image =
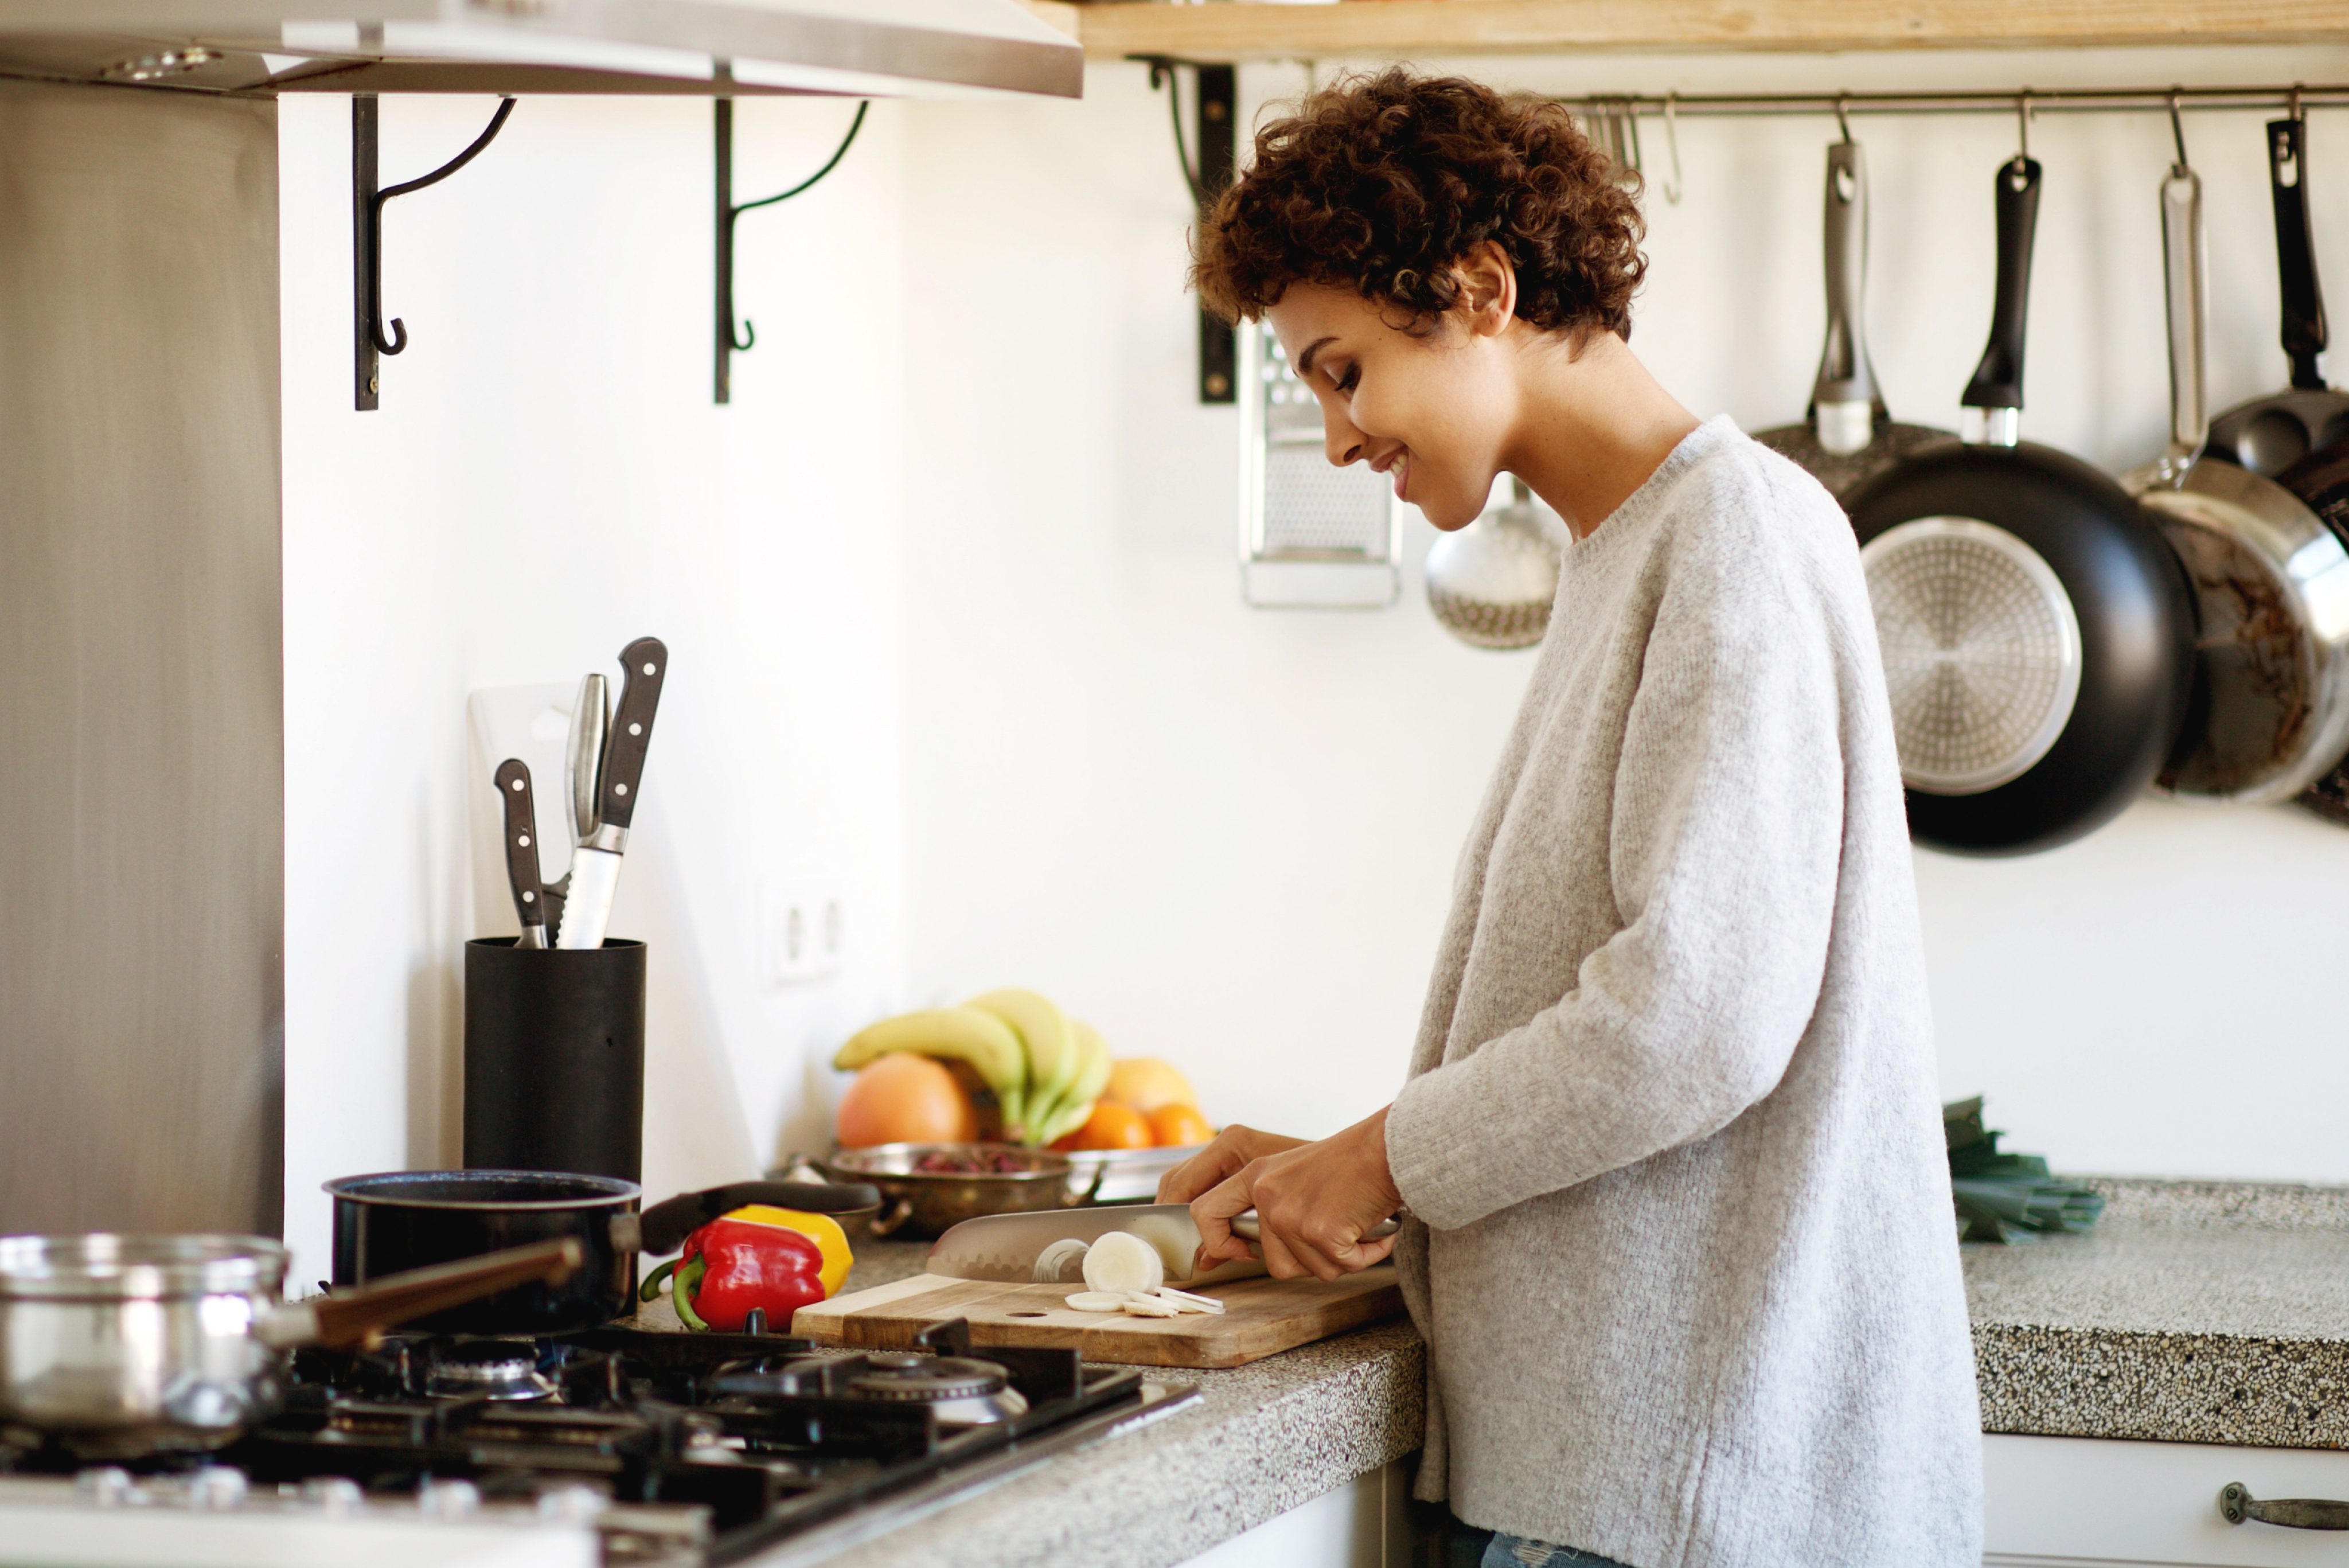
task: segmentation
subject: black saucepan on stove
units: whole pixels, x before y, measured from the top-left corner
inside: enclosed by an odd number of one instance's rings
[[[617,1178],[561,1172],[469,1169],[386,1173],[337,1179],[323,1185],[333,1199],[333,1282],[337,1287],[364,1285],[379,1277],[548,1240],[575,1239],[585,1251],[585,1263],[560,1285],[536,1282],[415,1321],[411,1326],[426,1332],[534,1336],[598,1325],[634,1310],[636,1254],[674,1252],[694,1229],[732,1210],[755,1203],[833,1215],[878,1209],[881,1194],[870,1185],[752,1180],[681,1195],[638,1213],[641,1188]]]

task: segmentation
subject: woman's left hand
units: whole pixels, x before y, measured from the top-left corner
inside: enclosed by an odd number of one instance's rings
[[[1253,1207],[1257,1212],[1261,1252],[1268,1272],[1279,1280],[1310,1275],[1330,1282],[1383,1261],[1393,1249],[1393,1236],[1365,1242],[1364,1233],[1403,1206],[1388,1168],[1383,1134],[1386,1110],[1330,1137],[1255,1158],[1189,1206],[1202,1234],[1202,1262],[1250,1257],[1249,1243],[1229,1231],[1230,1219]]]

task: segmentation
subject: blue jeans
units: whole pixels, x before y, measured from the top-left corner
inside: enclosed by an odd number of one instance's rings
[[[1627,1568],[1624,1564],[1565,1546],[1556,1545],[1497,1532],[1485,1549],[1480,1568]]]

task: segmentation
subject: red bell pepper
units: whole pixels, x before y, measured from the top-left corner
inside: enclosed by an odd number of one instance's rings
[[[815,1241],[798,1231],[770,1224],[719,1219],[696,1231],[686,1242],[676,1276],[681,1317],[719,1332],[740,1332],[750,1309],[764,1308],[771,1333],[787,1333],[796,1309],[825,1299],[823,1251]],[[698,1272],[698,1280],[687,1283],[688,1272]],[[698,1262],[703,1267],[690,1272],[686,1265]]]

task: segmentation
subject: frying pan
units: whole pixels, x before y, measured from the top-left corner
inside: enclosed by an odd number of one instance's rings
[[[1840,500],[1857,484],[1921,446],[1951,439],[1950,431],[1892,421],[1874,376],[1864,339],[1868,199],[1864,151],[1847,133],[1827,149],[1824,228],[1827,331],[1805,422],[1764,429],[1753,437],[1804,467]]]
[[[2177,161],[2161,184],[2161,202],[2172,399],[2171,432],[2163,456],[2124,478],[2183,564],[2199,604],[2193,688],[2176,745],[2154,784],[2156,791],[2179,799],[2236,804],[2279,802],[2298,794],[2336,764],[2349,747],[2349,553],[2302,499],[2271,479],[2205,454],[2204,344],[2207,296],[2199,181],[2186,160],[2181,130]]]
[[[2349,438],[2349,394],[2328,389],[2316,362],[2329,337],[2313,252],[2305,171],[2305,122],[2295,101],[2292,116],[2266,125],[2282,300],[2282,344],[2292,363],[2290,389],[2236,406],[2211,422],[2208,453],[2271,478],[2309,455]]]
[[[2338,537],[2349,542],[2349,441],[2342,441],[2312,454],[2278,475],[2277,483],[2300,499]],[[2299,798],[2300,803],[2330,820],[2349,826],[2349,761],[2344,761],[2330,771]]]
[[[1989,344],[1964,397],[1962,441],[1916,452],[1861,484],[1844,502],[1860,541],[1894,713],[1912,837],[1938,848],[1971,855],[2020,854],[2054,847],[2087,833],[2116,815],[2152,781],[2169,753],[2185,711],[2192,670],[2194,609],[2178,562],[2131,497],[2107,475],[2063,452],[2019,440],[2027,292],[2042,170],[2021,153],[1996,174],[1997,294]]]
[[[412,1326],[427,1332],[536,1336],[598,1325],[632,1310],[637,1251],[663,1254],[677,1250],[693,1230],[728,1211],[754,1203],[835,1215],[878,1208],[881,1194],[870,1185],[766,1181],[741,1182],[675,1197],[638,1214],[639,1186],[620,1179],[577,1173],[474,1169],[396,1172],[339,1179],[323,1184],[334,1199],[332,1251],[335,1285],[362,1285],[384,1275],[466,1259],[522,1244],[571,1238],[585,1251],[585,1264],[560,1284],[536,1282],[414,1320]]]

